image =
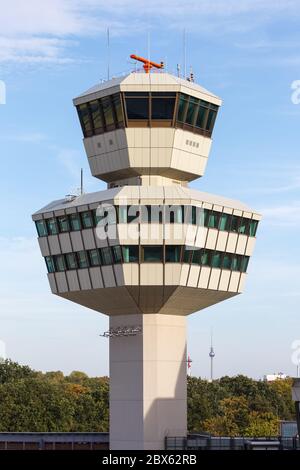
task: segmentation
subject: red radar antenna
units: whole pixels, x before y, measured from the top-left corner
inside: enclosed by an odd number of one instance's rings
[[[145,71],[145,73],[149,73],[152,68],[154,67],[158,69],[163,69],[164,67],[164,63],[162,62],[159,64],[139,56],[135,55],[136,54],[131,54],[130,57],[131,58],[138,61],[142,62],[144,64],[143,67]]]

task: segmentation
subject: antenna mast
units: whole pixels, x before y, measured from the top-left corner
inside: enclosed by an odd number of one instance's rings
[[[80,193],[82,196],[83,192],[83,168],[81,168],[81,172],[80,187]]]
[[[212,382],[213,380],[213,362],[215,355],[215,354],[213,346],[213,333],[211,329],[211,345],[209,354],[210,360],[210,380],[208,381]]]
[[[108,27],[107,29],[107,80],[111,79],[110,78],[110,32]]]
[[[183,47],[184,63],[184,78],[185,80],[187,76],[186,65],[186,30],[184,27],[183,36]]]

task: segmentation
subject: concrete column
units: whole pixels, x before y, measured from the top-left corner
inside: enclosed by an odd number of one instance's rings
[[[137,315],[110,316],[110,327],[115,328],[119,326],[142,326],[142,333],[132,337],[115,337],[110,339],[110,449],[115,450],[136,449],[157,450],[164,450],[164,437],[169,436],[186,436],[187,428],[186,373],[186,317],[180,316],[153,314],[141,314]]]

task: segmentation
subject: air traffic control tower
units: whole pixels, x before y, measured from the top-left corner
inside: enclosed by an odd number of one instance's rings
[[[71,196],[52,202],[32,215],[37,228],[40,249],[45,261],[52,293],[109,316],[109,329],[105,334],[109,339],[110,398],[110,449],[163,449],[166,436],[185,436],[187,431],[186,362],[186,323],[188,315],[240,294],[244,287],[249,259],[254,247],[260,215],[241,202],[188,188],[188,183],[204,175],[211,147],[213,130],[221,99],[191,80],[183,79],[160,70],[152,71],[151,67],[163,68],[144,59],[144,70],[98,84],[74,99],[83,133],[83,141],[92,175],[107,183],[107,190]]]

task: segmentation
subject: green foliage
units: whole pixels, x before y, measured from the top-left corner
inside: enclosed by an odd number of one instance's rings
[[[61,371],[43,373],[33,371],[29,367],[20,365],[11,361],[6,361],[0,364],[0,432],[77,432],[84,431],[93,432],[108,431],[108,406],[109,384],[107,378],[90,378],[84,373],[75,371],[66,377]]]
[[[90,377],[79,371],[74,371],[67,377],[60,371],[42,373],[34,371],[27,366],[23,366],[8,360],[0,363],[0,432],[107,432],[109,428],[109,379],[105,377]],[[291,379],[279,380],[272,382],[256,381],[241,375],[234,377],[224,377],[211,383],[200,378],[188,377],[188,428],[190,432],[207,432],[217,436],[274,436],[278,434],[278,420],[294,420],[294,405],[291,399]]]
[[[224,377],[211,383],[199,378],[188,378],[188,429],[193,432],[205,432],[217,436],[247,436],[251,437],[266,436],[277,436],[279,431],[279,420],[295,420],[295,413],[294,404],[291,398],[291,379],[277,380],[273,382],[259,381],[240,375],[235,377]]]

